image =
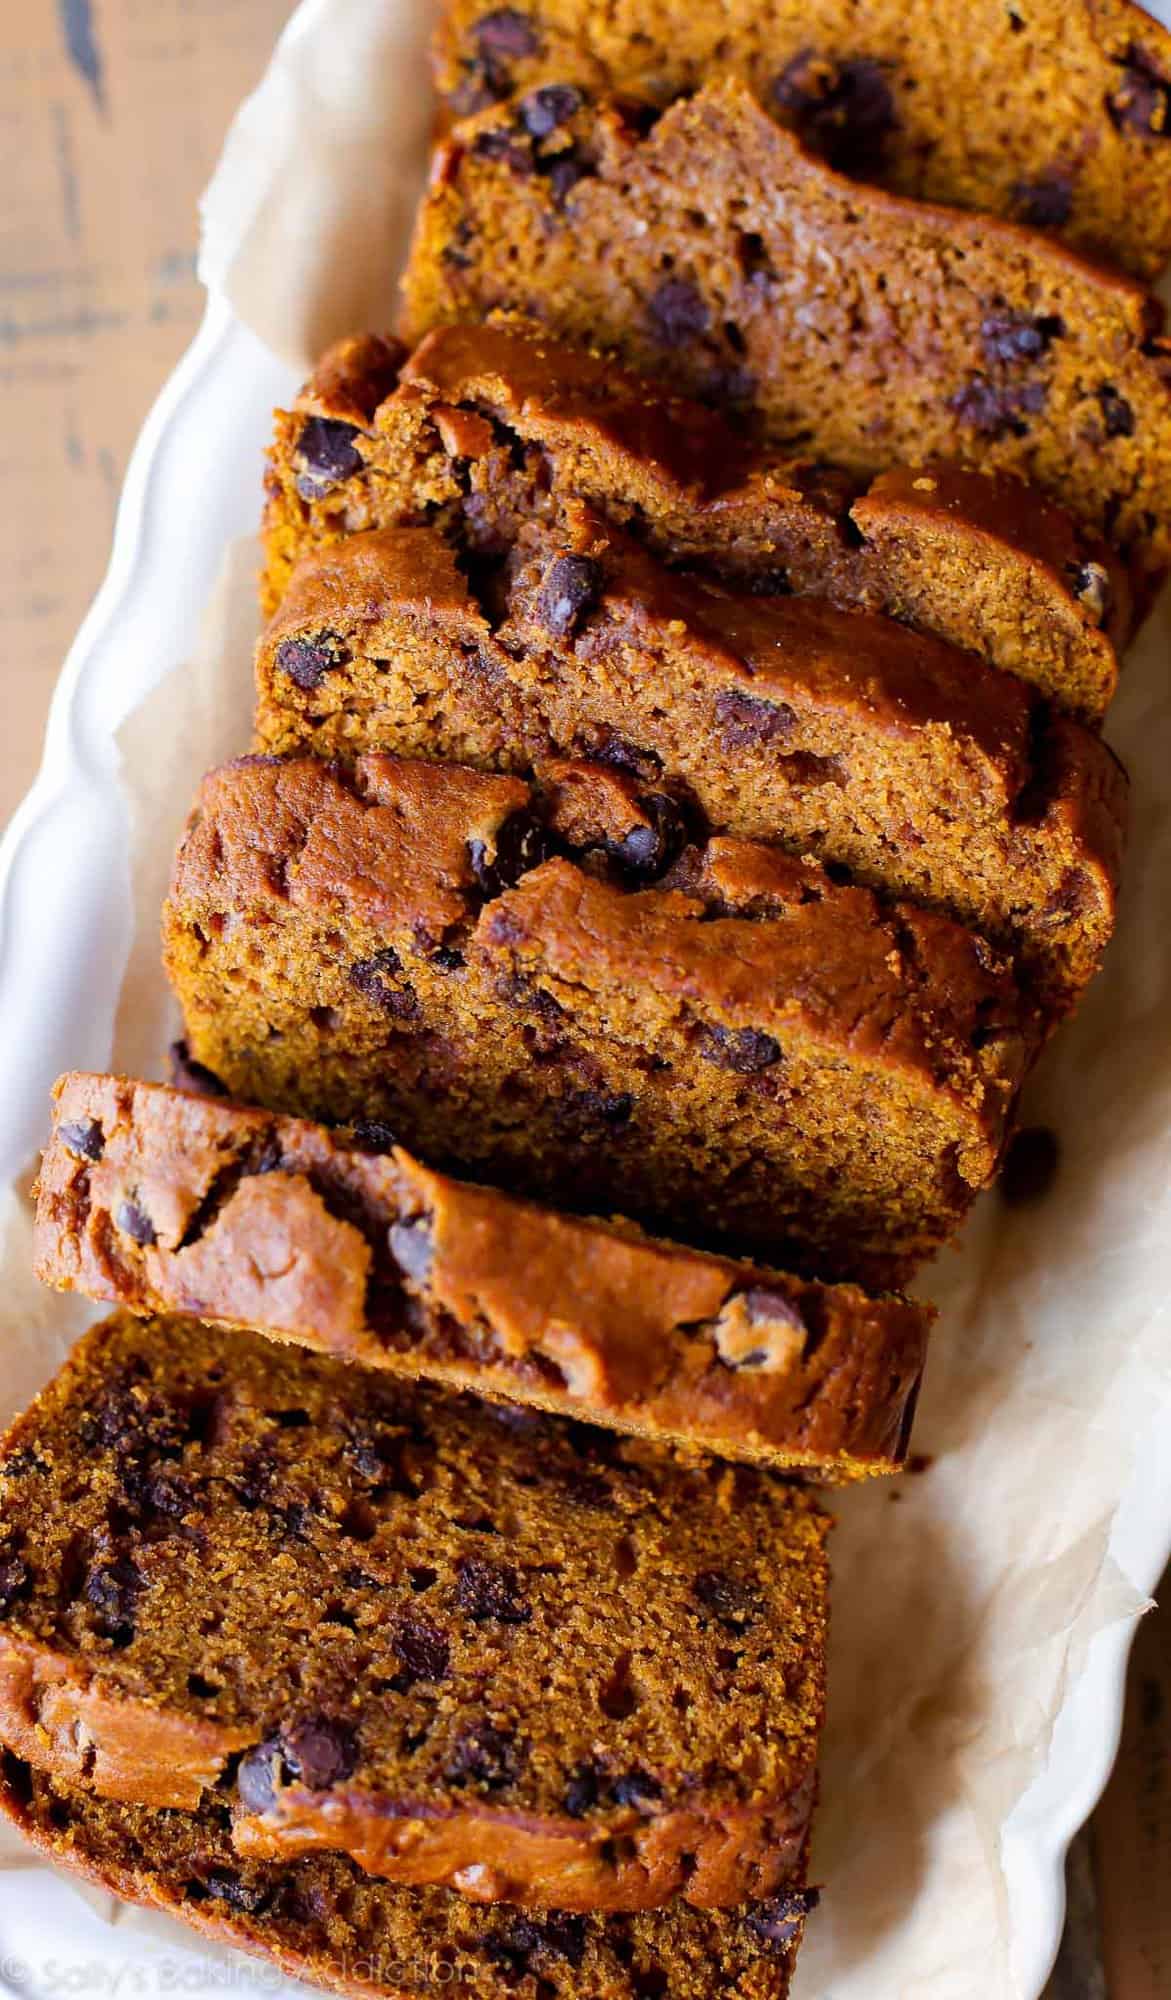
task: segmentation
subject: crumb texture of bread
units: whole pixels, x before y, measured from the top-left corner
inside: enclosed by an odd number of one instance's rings
[[[746,1467],[681,1456],[641,1441],[347,1367],[344,1362],[191,1321],[118,1316],[88,1333],[0,1450],[0,1740],[10,1752],[81,1792],[172,1813],[222,1808],[236,1853],[267,1862],[332,1851],[399,1885],[451,1887],[470,1898],[587,1911],[656,1908],[677,1897],[708,1908],[774,1895],[799,1873],[807,1842],[823,1713],[827,1519],[812,1495]]]
[[[1123,553],[1141,603],[1148,602],[1171,559],[1171,395],[1162,308],[1145,289],[1018,225],[910,201],[848,181],[766,116],[741,83],[727,80],[672,105],[648,132],[611,103],[577,105],[550,133],[534,137],[516,100],[464,121],[439,150],[405,282],[405,333],[415,341],[436,324],[477,320],[494,309],[522,311],[565,339],[609,350],[686,392],[734,410],[769,443],[873,477],[895,463],[948,458],[1028,479]]]

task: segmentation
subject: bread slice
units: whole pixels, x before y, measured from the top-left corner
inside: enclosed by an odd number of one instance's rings
[[[1124,554],[1141,602],[1148,602],[1171,557],[1171,391],[1161,306],[1138,285],[1087,262],[1034,231],[869,190],[835,173],[770,120],[741,84],[727,80],[671,106],[648,133],[611,103],[576,107],[550,133],[534,138],[518,100],[463,122],[439,153],[405,282],[405,332],[413,340],[440,323],[477,320],[494,309],[519,309],[565,339],[603,348],[701,398],[738,408],[772,444],[872,476],[896,462],[950,458],[1029,479]]]
[[[749,444],[717,413],[589,351],[560,343],[521,321],[438,327],[411,356],[377,335],[348,339],[329,351],[289,411],[278,411],[266,478],[264,610],[275,612],[298,560],[349,532],[430,523],[473,562],[506,551],[523,525],[582,498],[669,563],[695,565],[733,582],[885,613],[964,648],[1036,685],[1059,706],[1092,723],[1100,721],[1117,684],[1116,646],[1129,635],[1131,608],[1124,570],[1101,541],[1081,530],[1061,506],[1018,481],[943,464],[887,467],[874,481]]]
[[[997,0],[969,0],[953,11],[932,0],[861,8],[852,0],[732,0],[683,10],[666,0],[628,0],[621,8],[590,5],[588,0],[447,0],[436,38],[436,81],[453,115],[463,116],[523,87],[538,130],[564,98],[565,85],[664,105],[724,73],[741,78],[770,112],[843,171],[907,194],[1025,221],[1146,277],[1156,276],[1171,254],[1170,35],[1147,11],[1124,0],[1035,0],[1016,8]]]
[[[45,1282],[143,1313],[197,1310],[205,1320],[247,1327],[392,1373],[421,1376],[595,1422],[805,1473],[834,1483],[896,1470],[905,1455],[932,1314],[929,1308],[892,1295],[872,1300],[856,1288],[825,1286],[645,1238],[628,1226],[563,1216],[431,1171],[370,1125],[339,1131],[125,1078],[70,1074],[56,1086],[54,1128],[40,1171],[36,1236],[38,1273]]]
[[[807,1912],[818,1896],[797,1885],[735,1911],[702,1911],[681,1901],[637,1915],[586,1915],[474,1903],[443,1889],[408,1890],[366,1875],[344,1857],[322,1853],[282,1862],[244,1860],[234,1850],[218,1803],[185,1814],[112,1803],[4,1753],[0,1758],[0,1812],[49,1859],[114,1894],[177,1918],[210,1941],[251,1952],[287,1975],[360,2000],[428,2000],[449,1987],[473,2000],[509,2000],[518,1993],[548,2000],[645,2000],[649,1994],[670,1994],[673,2000],[709,2000],[714,1985],[737,2000],[785,2000]]]
[[[993,1176],[1019,1085],[1041,1041],[1041,1024],[1008,963],[982,938],[933,913],[880,902],[767,845],[723,838],[688,846],[663,874],[677,841],[670,802],[619,771],[570,764],[544,794],[518,779],[370,755],[345,774],[312,760],[243,759],[206,779],[175,866],[164,924],[168,967],[182,1004],[190,1053],[239,1098],[311,1117],[379,1119],[437,1166],[480,1171],[505,1185],[578,1210],[622,1209],[646,1225],[827,1277],[896,1284],[955,1229],[978,1189]]]
[[[808,1835],[823,1709],[827,1518],[809,1493],[764,1475],[349,1368],[344,1362],[197,1323],[119,1315],[92,1330],[4,1442],[0,1473],[4,1609],[0,1627],[0,1742],[71,1789],[180,1815],[217,1806],[241,1857],[278,1862],[329,1850],[400,1886],[454,1888],[470,1898],[586,1911],[655,1908],[675,1898],[713,1909],[776,1893],[800,1872]]]
[[[1024,684],[960,651],[871,613],[841,611],[811,598],[746,595],[706,579],[670,572],[631,538],[572,501],[558,519],[524,526],[505,575],[493,574],[478,599],[437,530],[397,529],[353,535],[302,565],[257,650],[257,748],[281,754],[309,749],[327,758],[376,749],[528,774],[559,758],[583,756],[616,760],[664,793],[695,807],[712,831],[777,842],[883,891],[944,910],[1015,952],[1053,1018],[1066,1011],[1096,970],[1113,928],[1126,818],[1126,774],[1099,736],[1048,709]]]

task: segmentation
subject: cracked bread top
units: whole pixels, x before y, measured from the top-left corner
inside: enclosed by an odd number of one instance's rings
[[[44,1281],[141,1312],[190,1311],[212,1321],[248,1326],[392,1372],[415,1373],[605,1423],[843,1481],[893,1469],[905,1454],[931,1310],[895,1296],[871,1299],[853,1286],[830,1287],[646,1238],[628,1225],[565,1216],[432,1172],[368,1123],[340,1131],[122,1078],[70,1074],[54,1090],[54,1130],[40,1169],[36,1236],[38,1273]]]
[[[267,477],[265,609],[274,612],[299,557],[344,533],[429,521],[468,552],[494,554],[513,540],[522,524],[582,497],[671,562],[692,561],[733,579],[881,611],[941,636],[1031,680],[1070,712],[1099,720],[1117,683],[1114,646],[1129,630],[1130,607],[1124,572],[1102,543],[1078,530],[1065,510],[1015,479],[965,471],[954,465],[890,467],[869,485],[838,470],[752,447],[720,415],[586,349],[567,346],[521,320],[440,327],[403,363],[399,348],[374,336],[341,341],[323,360],[289,412],[278,412]]]

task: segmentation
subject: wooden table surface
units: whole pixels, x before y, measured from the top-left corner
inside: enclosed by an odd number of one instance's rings
[[[60,662],[105,567],[114,510],[130,447],[151,400],[191,336],[203,306],[194,271],[197,196],[212,167],[231,111],[256,80],[289,9],[288,0],[51,0],[24,10],[9,0],[0,19],[0,474],[5,531],[0,540],[0,637],[5,677],[5,750],[0,766],[0,825],[31,781],[38,758],[46,705]],[[1171,2000],[1171,1613],[1147,1619],[1135,1648],[1122,1753],[1107,1795],[1070,1859],[1070,1922],[1047,2000]]]

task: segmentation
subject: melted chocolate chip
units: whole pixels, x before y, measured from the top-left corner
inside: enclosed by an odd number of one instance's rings
[[[1064,333],[1063,321],[1056,315],[1034,315],[1014,308],[987,315],[980,326],[981,341],[987,364],[1012,366],[1037,360],[1047,351],[1053,340]]]
[[[408,989],[393,986],[389,981],[402,970],[400,956],[391,946],[369,958],[355,962],[350,966],[348,976],[350,984],[367,1000],[395,1018],[406,1020],[414,1018],[419,1011],[416,996]]]
[[[240,1876],[228,1870],[218,1869],[210,1871],[204,1883],[208,1897],[225,1903],[233,1909],[249,1915],[257,1915],[266,1910],[272,1899],[272,1890],[264,1885],[245,1882]]]
[[[1107,109],[1116,129],[1132,131],[1145,137],[1166,137],[1171,127],[1168,84],[1137,46],[1133,44],[1128,49],[1125,63],[1121,65],[1120,85],[1107,97]]]
[[[1033,180],[1018,182],[1011,193],[1014,213],[1023,223],[1036,228],[1061,228],[1069,221],[1073,210],[1073,176],[1067,168],[1055,166]]]
[[[557,1912],[535,1917],[523,1914],[509,1917],[504,1928],[487,1939],[484,1946],[486,1956],[496,1963],[509,1968],[518,1978],[527,1974],[537,1980],[536,1992],[541,1992],[545,1983],[539,1979],[539,1962],[542,1957],[555,1956],[577,1968],[585,1955],[586,1925],[583,1916]]]
[[[1027,416],[1044,408],[1048,388],[1044,382],[994,383],[982,375],[976,375],[949,399],[949,406],[960,421],[983,435],[994,437],[1010,434],[1022,436],[1028,432]]]
[[[262,1815],[270,1811],[275,1802],[279,1747],[275,1740],[270,1739],[246,1753],[237,1767],[236,1780],[238,1796],[241,1804],[247,1812]]]
[[[83,1588],[84,1599],[93,1613],[96,1630],[119,1646],[128,1645],[134,1636],[136,1608],[143,1586],[142,1575],[129,1555],[117,1555],[108,1560],[95,1562],[87,1572]]]
[[[608,844],[608,851],[627,873],[642,880],[652,880],[662,875],[677,857],[686,840],[686,825],[678,805],[668,795],[656,793],[643,796],[638,802],[646,818],[646,824],[634,827],[622,840]]]
[[[663,281],[651,295],[647,304],[652,332],[664,347],[679,347],[700,336],[707,330],[710,320],[709,308],[695,284],[683,278],[672,278]]]
[[[819,1892],[813,1889],[789,1891],[752,1905],[744,1917],[745,1926],[761,1941],[770,1945],[789,1946],[798,1937],[805,1918],[819,1901]]]
[[[61,1123],[57,1128],[58,1135],[65,1145],[76,1155],[92,1162],[100,1161],[104,1148],[104,1135],[101,1125],[95,1120],[87,1119],[82,1121]]]
[[[744,747],[787,741],[796,725],[796,714],[786,703],[770,701],[734,690],[726,690],[718,695],[715,706],[716,721],[724,741],[729,747]]]
[[[363,468],[363,459],[353,443],[358,434],[357,427],[341,421],[313,416],[306,420],[300,433],[295,452],[295,460],[300,470],[296,482],[298,492],[304,498],[315,499]]]
[[[505,167],[515,178],[525,178],[534,174],[535,168],[530,142],[506,128],[493,128],[477,134],[471,149],[474,155],[491,160]]]
[[[157,1237],[153,1223],[143,1208],[135,1200],[127,1199],[120,1204],[114,1217],[117,1229],[141,1246],[148,1247],[156,1243]]]
[[[338,635],[331,632],[322,632],[312,637],[294,637],[283,640],[276,650],[276,666],[304,691],[311,691],[319,687],[330,672],[347,664],[351,656]]]
[[[514,1782],[523,1763],[525,1753],[512,1734],[484,1719],[463,1725],[456,1738],[444,1766],[450,1783],[457,1786],[472,1782],[490,1791],[499,1790]]]
[[[575,1768],[571,1774],[564,1796],[565,1811],[572,1817],[581,1818],[599,1801],[602,1779],[597,1766],[591,1763],[583,1763]]]
[[[192,1057],[186,1040],[181,1039],[171,1043],[169,1051],[169,1071],[171,1086],[188,1094],[223,1099],[228,1095],[227,1087],[213,1071]]]
[[[397,1135],[393,1127],[385,1121],[374,1118],[360,1118],[352,1122],[349,1129],[351,1142],[355,1149],[374,1154],[389,1152],[397,1143]]]
[[[694,1580],[693,1593],[699,1604],[729,1630],[742,1630],[760,1615],[762,1607],[757,1593],[752,1587],[723,1571],[709,1569],[699,1573]]]
[[[538,163],[538,170],[547,182],[554,206],[563,210],[573,189],[582,181],[596,175],[596,167],[576,145]]]
[[[621,1806],[632,1806],[643,1811],[650,1810],[662,1796],[662,1788],[658,1781],[645,1772],[636,1769],[613,1778],[610,1784],[610,1793],[615,1803]]]
[[[583,555],[569,554],[555,559],[545,574],[537,600],[537,611],[543,625],[554,637],[568,637],[601,599],[604,581],[601,564],[594,559]]]
[[[775,78],[771,92],[774,104],[796,128],[805,143],[824,157],[837,171],[861,177],[874,173],[881,166],[889,138],[899,123],[884,65],[864,56],[838,63],[821,57],[810,47],[797,54]]]
[[[581,107],[583,99],[580,92],[570,84],[550,84],[534,90],[520,100],[519,116],[527,132],[535,139],[543,139],[569,122]]]
[[[1111,384],[1102,384],[1096,392],[1102,412],[1105,433],[1108,438],[1129,437],[1135,433],[1135,416],[1131,405]]]
[[[475,25],[474,33],[479,52],[496,57],[523,57],[536,54],[540,47],[539,37],[532,21],[526,14],[512,8],[501,8],[482,16]]]
[[[403,1671],[401,1678],[403,1692],[417,1682],[439,1683],[448,1677],[450,1662],[450,1643],[446,1636],[430,1621],[412,1614],[403,1614],[392,1638],[393,1649]]]
[[[291,1775],[313,1791],[326,1790],[351,1775],[358,1761],[357,1739],[352,1726],[344,1720],[321,1713],[313,1713],[300,1718],[281,1732],[281,1750]]]
[[[767,1287],[753,1287],[742,1294],[745,1311],[752,1324],[779,1324],[792,1327],[804,1333],[806,1329],[805,1320],[792,1302],[783,1292]]]
[[[1048,1127],[1032,1127],[1019,1130],[1010,1142],[1002,1164],[998,1186],[1001,1198],[1010,1206],[1026,1205],[1045,1197],[1052,1187],[1059,1169],[1060,1151],[1056,1134]]]
[[[477,839],[468,843],[469,862],[473,876],[486,896],[494,897],[516,884],[524,874],[538,865],[544,857],[546,844],[543,829],[529,812],[522,810],[510,815],[502,822],[495,835],[493,856],[489,861],[487,844]]]
[[[704,1030],[700,1048],[701,1058],[717,1067],[740,1074],[753,1074],[770,1068],[781,1059],[781,1049],[775,1038],[761,1031],[750,1029],[730,1030],[719,1025]]]
[[[1103,625],[1109,616],[1113,605],[1113,592],[1108,571],[1100,563],[1089,561],[1071,566],[1069,574],[1072,593],[1096,624]]]
[[[400,1221],[392,1224],[388,1232],[389,1247],[396,1264],[405,1275],[420,1284],[425,1284],[430,1276],[434,1260],[434,1239],[430,1217],[421,1216],[409,1221]]]
[[[528,1600],[516,1569],[510,1565],[493,1563],[478,1557],[461,1557],[456,1565],[458,1605],[475,1623],[493,1621],[504,1624],[526,1625],[532,1617],[532,1607]]]

